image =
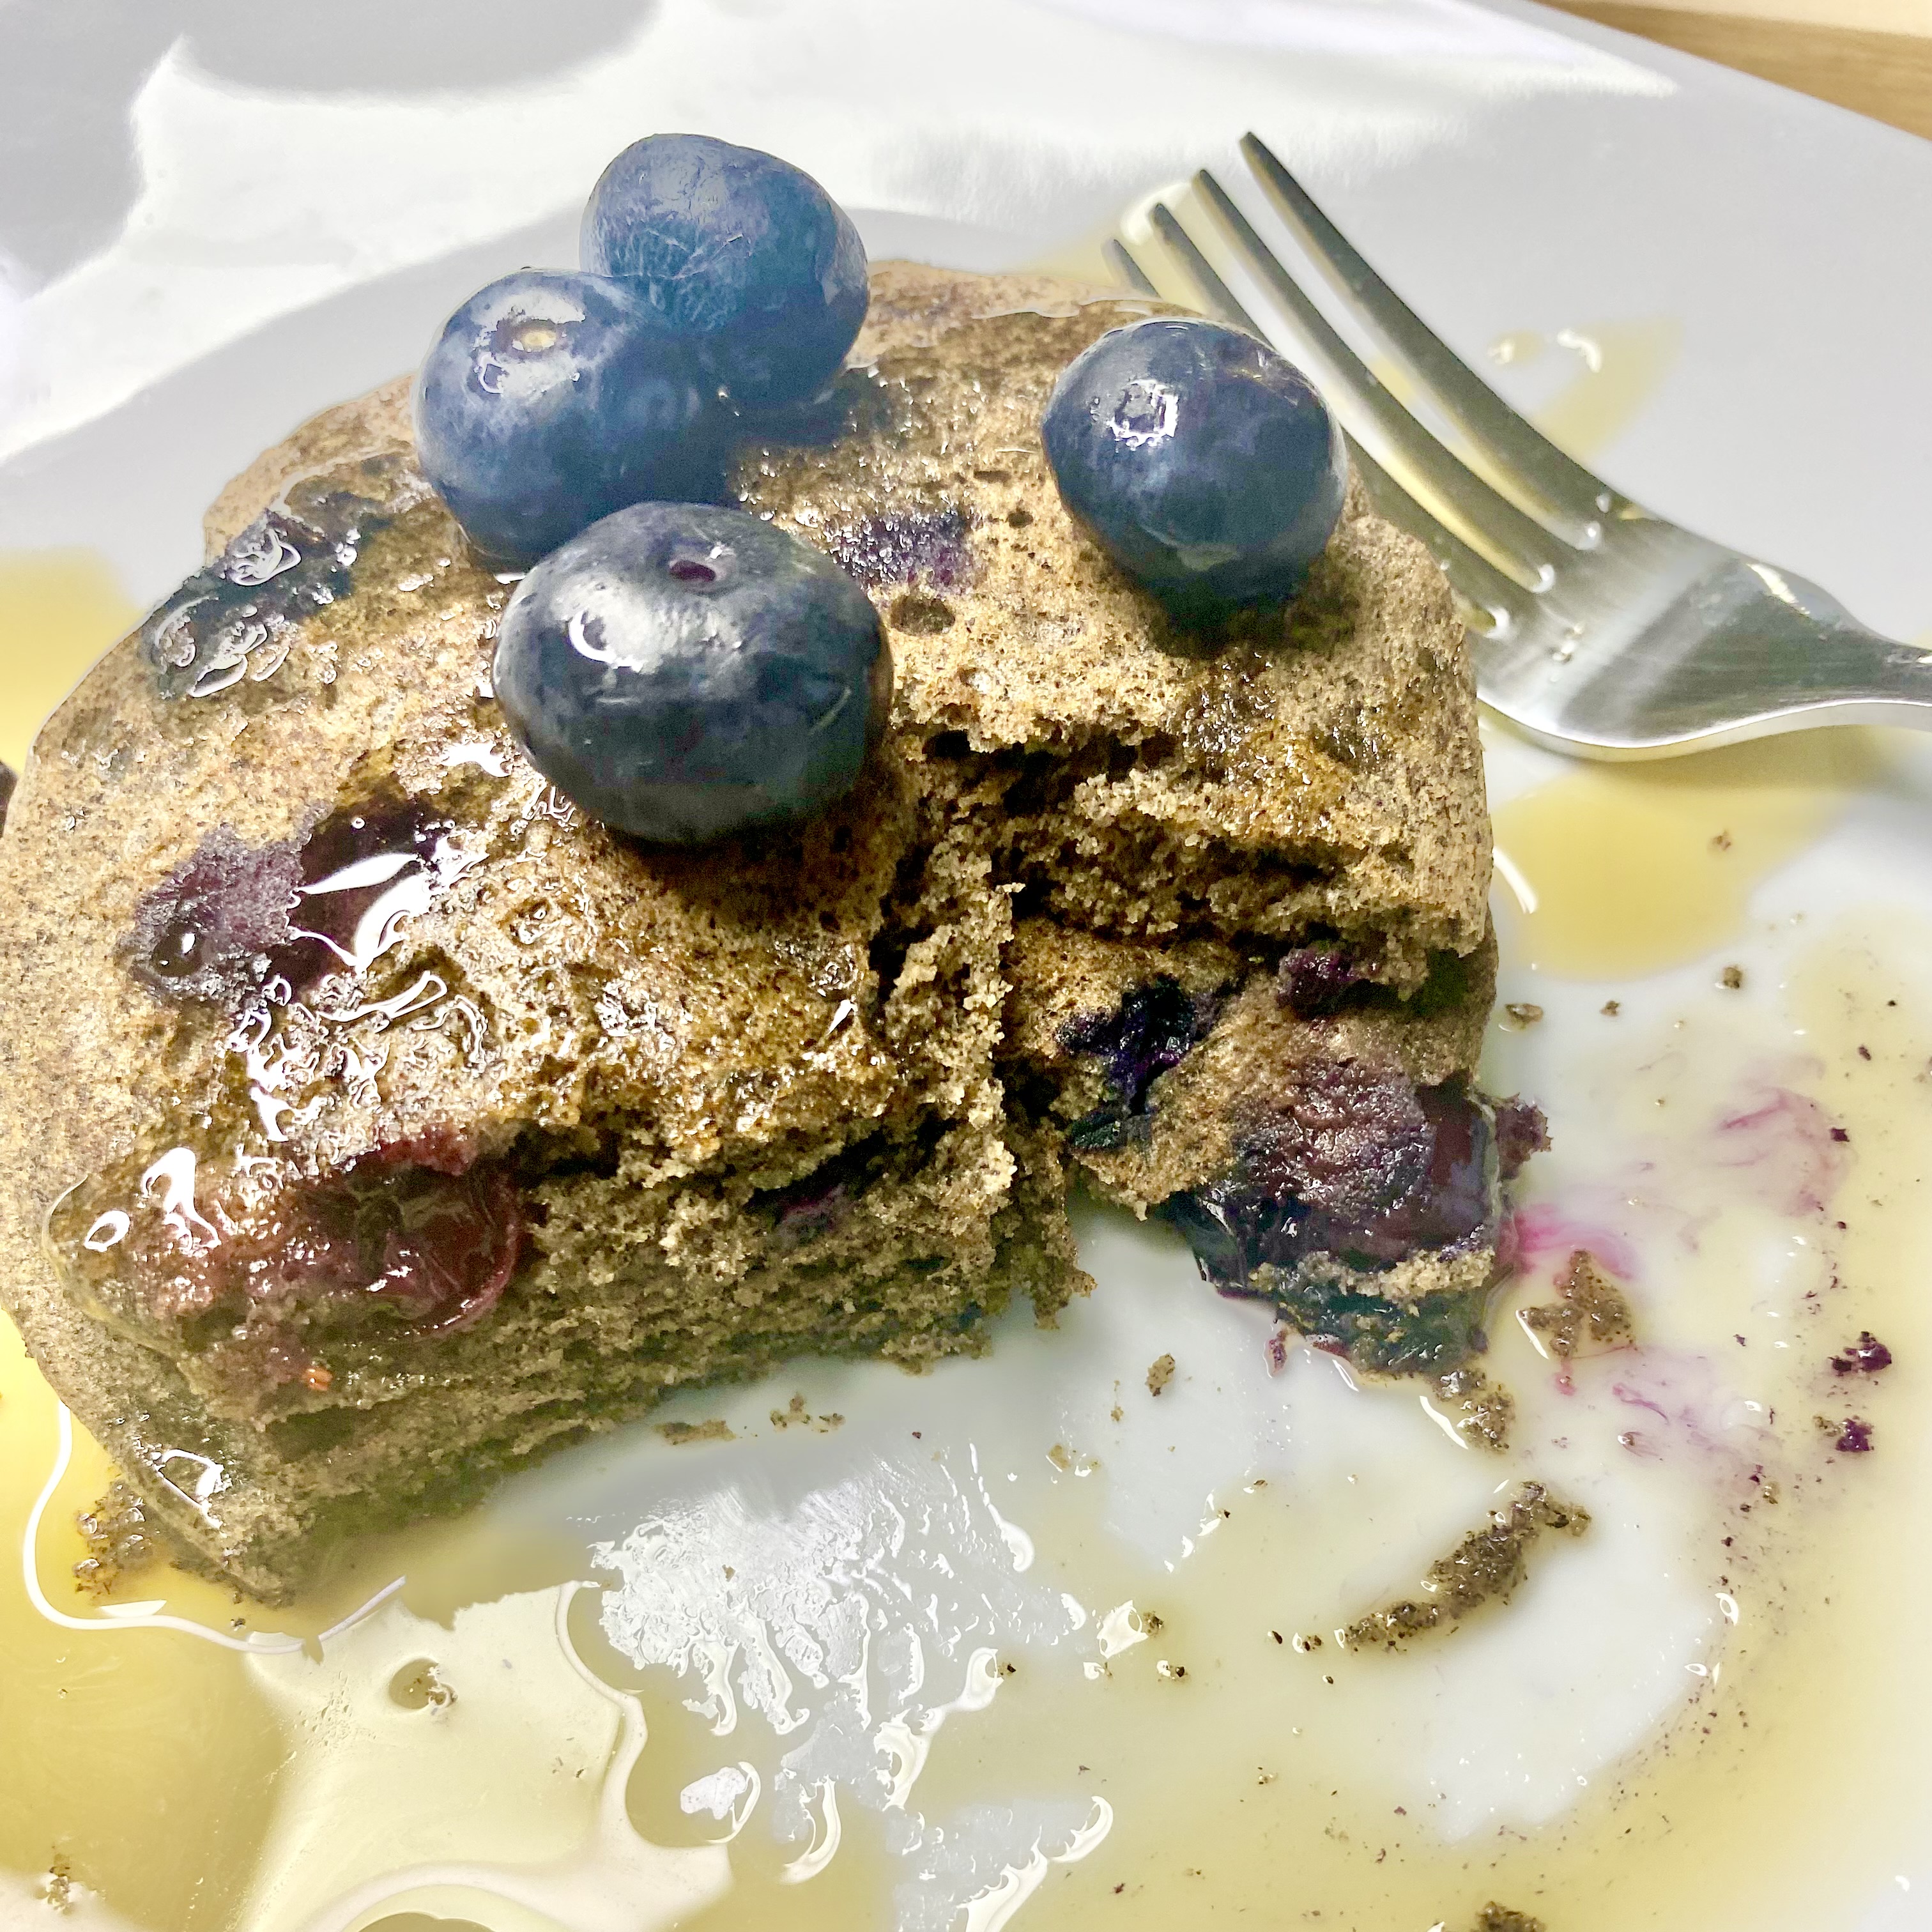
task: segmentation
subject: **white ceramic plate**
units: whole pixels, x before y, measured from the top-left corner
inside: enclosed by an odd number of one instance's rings
[[[1086,1226],[1099,1292],[1052,1334],[1010,1318],[989,1357],[926,1378],[824,1364],[664,1412],[734,1435],[674,1447],[650,1427],[550,1464],[460,1525],[372,1546],[326,1604],[278,1619],[168,1577],[145,1603],[96,1608],[66,1586],[67,1515],[100,1487],[88,1444],[62,1474],[55,1406],[16,1360],[0,1365],[0,1516],[29,1560],[0,1604],[10,1672],[0,1710],[0,1924],[62,1900],[74,1924],[276,1932],[454,1919],[505,1932],[670,1926],[1334,1925],[1464,1931],[1492,1898],[1566,1932],[1640,1926],[1880,1932],[1932,1924],[1932,1748],[1915,1716],[1932,1684],[1915,1637],[1932,1550],[1915,1505],[1932,1457],[1922,1400],[1932,1317],[1912,1294],[1932,1234],[1916,1191],[1932,1042],[1932,779],[1909,748],[1861,736],[1594,776],[1498,741],[1505,996],[1545,1017],[1494,1039],[1490,1084],[1540,1098],[1557,1137],[1527,1187],[1526,1272],[1497,1309],[1494,1366],[1520,1405],[1508,1456],[1462,1448],[1408,1385],[1360,1390],[1305,1352],[1270,1376],[1259,1311],[1212,1298],[1174,1244],[1102,1216]],[[24,127],[44,165],[4,178],[0,245],[21,259],[0,323],[0,610],[153,599],[197,561],[200,510],[226,478],[304,414],[405,367],[460,297],[516,262],[570,259],[576,206],[608,154],[652,128],[698,127],[785,153],[857,211],[873,248],[974,267],[1087,260],[1115,209],[1262,132],[1430,319],[1558,434],[1640,501],[1825,582],[1873,623],[1910,637],[1932,625],[1918,534],[1932,518],[1932,375],[1921,346],[1932,298],[1932,150],[1904,135],[1538,10],[1432,0],[982,0],[972,13],[897,0],[398,8],[346,1],[312,16],[190,4],[62,50],[52,10],[0,15],[0,126]],[[1538,1550],[1512,1603],[1400,1657],[1337,1652],[1335,1627],[1390,1597],[1524,1479],[1545,1480],[1592,1511],[1588,1534]],[[1641,1346],[1555,1374],[1515,1324],[1582,1245],[1628,1281]],[[1880,1378],[1837,1376],[1828,1358],[1869,1326],[1898,1357]],[[5,638],[9,677],[36,676],[35,632]],[[1871,1454],[1836,1449],[1852,1413],[1874,1424]]]

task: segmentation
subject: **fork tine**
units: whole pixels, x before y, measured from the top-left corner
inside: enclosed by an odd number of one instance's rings
[[[1515,556],[1524,570],[1527,588],[1546,590],[1556,576],[1552,556],[1556,541],[1550,532],[1472,470],[1401,404],[1322,315],[1209,173],[1196,174],[1193,184],[1228,229],[1247,263],[1266,281],[1329,366],[1334,382],[1376,427],[1402,461],[1441,502],[1467,518],[1474,530]],[[1150,213],[1154,227],[1220,305],[1232,304],[1229,319],[1262,334],[1166,206],[1157,203]]]
[[[1158,291],[1124,244],[1116,239],[1110,239],[1102,244],[1102,254],[1120,280],[1136,293],[1158,300]]]
[[[1456,535],[1391,477],[1351,438],[1349,455],[1378,513],[1420,541],[1430,550],[1461,600],[1488,615],[1490,638],[1498,639],[1520,628],[1526,619],[1526,593],[1521,587]]]
[[[1209,304],[1229,325],[1266,340],[1266,332],[1252,317],[1203,255],[1164,202],[1155,202],[1148,212],[1151,225],[1171,250],[1182,260],[1192,278],[1208,298]]]
[[[1425,381],[1442,405],[1469,434],[1522,477],[1552,508],[1592,521],[1615,507],[1616,496],[1603,482],[1558,448],[1504,400],[1433,332],[1375,272],[1265,144],[1250,132],[1240,142],[1241,152],[1298,238],[1334,284]]]

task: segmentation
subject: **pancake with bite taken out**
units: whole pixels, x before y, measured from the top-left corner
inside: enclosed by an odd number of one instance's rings
[[[318,416],[235,480],[209,514],[210,563],[94,669],[41,734],[0,842],[0,1289],[44,1369],[188,1558],[265,1598],[287,1594],[344,1536],[464,1502],[502,1472],[696,1384],[753,1376],[797,1353],[879,1355],[913,1366],[984,1346],[988,1319],[1022,1292],[1044,1320],[1083,1288],[1064,1212],[1066,1172],[1183,1227],[1218,1286],[1274,1298],[1294,1323],[1374,1366],[1440,1370],[1479,1347],[1480,1300],[1495,1269],[1498,1171],[1522,1135],[1472,1084],[1493,985],[1487,820],[1462,627],[1432,562],[1354,495],[1303,594],[1208,636],[1179,627],[1069,519],[1040,449],[1039,414],[1058,371],[1090,341],[1149,307],[1047,282],[878,266],[871,316],[833,394],[744,447],[734,478],[740,502],[830,551],[872,592],[890,638],[898,686],[887,740],[852,794],[811,824],[680,853],[639,846],[590,820],[523,760],[490,694],[492,641],[512,584],[476,559],[413,463],[404,382]]]

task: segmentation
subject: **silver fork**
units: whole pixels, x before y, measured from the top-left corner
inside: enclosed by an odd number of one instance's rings
[[[1810,726],[1877,722],[1932,728],[1932,652],[1886,638],[1859,624],[1832,596],[1791,572],[1738,554],[1642,509],[1571,459],[1494,392],[1384,283],[1264,144],[1250,134],[1240,151],[1268,201],[1352,314],[1400,358],[1434,406],[1458,427],[1486,475],[1471,466],[1400,400],[1335,329],[1220,184],[1204,170],[1189,184],[1192,232],[1164,200],[1150,205],[1146,232],[1123,232],[1107,247],[1115,272],[1137,292],[1206,311],[1273,343],[1309,370],[1348,433],[1352,458],[1379,512],[1426,544],[1444,570],[1466,616],[1483,700],[1537,741],[1570,754],[1612,760],[1664,756]],[[1244,304],[1211,263],[1198,236],[1238,268],[1252,294]]]

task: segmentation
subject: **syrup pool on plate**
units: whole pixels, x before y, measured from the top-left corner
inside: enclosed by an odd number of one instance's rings
[[[19,772],[40,722],[95,660],[134,624],[141,614],[129,602],[108,560],[89,550],[70,549],[0,552],[0,760]]]
[[[1872,917],[1853,902],[1892,884],[1876,855],[1923,819],[1924,781],[1880,740],[1846,735],[1619,773],[1576,771],[1492,747],[1509,884],[1498,889],[1508,1004],[1492,1041],[1490,1084],[1545,1103],[1556,1144],[1528,1170],[1522,1268],[1494,1310],[1489,1368],[1518,1404],[1507,1451],[1471,1449],[1411,1382],[1355,1386],[1330,1360],[1298,1349],[1272,1375],[1262,1312],[1208,1294],[1178,1243],[1106,1214],[1082,1222],[1098,1292],[1049,1333],[1009,1317],[989,1357],[914,1379],[880,1366],[805,1364],[759,1386],[681,1397],[651,1424],[557,1457],[465,1517],[360,1545],[308,1601],[272,1611],[161,1566],[133,1571],[98,1601],[76,1588],[74,1520],[112,1474],[83,1437],[41,1510],[26,1574],[0,1593],[10,1670],[0,1783],[0,1896],[61,1900],[71,1924],[282,1932],[560,1928],[1150,1926],[1242,1922],[1464,1930],[1492,1900],[1559,1932],[1915,1924],[1932,1754],[1912,1716],[1931,1688],[1912,1622],[1932,1576],[1913,1526],[1932,1449],[1918,1391],[1932,1334],[1916,1280],[1932,1234],[1918,1192],[1932,904]],[[1419,1588],[1430,1564],[1531,1480],[1591,1514],[1583,1535],[1539,1540],[1515,1596],[1394,1654],[1342,1646],[1339,1628]],[[1616,1275],[1635,1312],[1635,1346],[1562,1363],[1543,1356],[1513,1311],[1544,1303],[1579,1246]],[[56,1462],[59,1412],[10,1336],[0,1392],[0,1520],[17,1548]],[[1894,1358],[1880,1375],[1831,1365],[1868,1331]]]

